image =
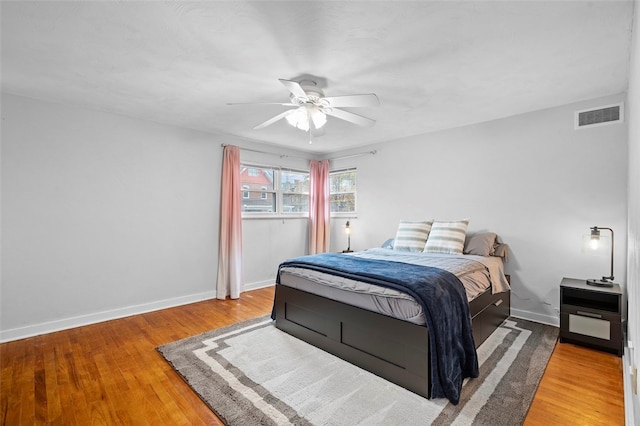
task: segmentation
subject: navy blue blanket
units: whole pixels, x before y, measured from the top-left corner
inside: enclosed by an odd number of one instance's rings
[[[467,377],[477,377],[479,373],[477,357],[472,333],[470,313],[464,286],[454,274],[438,268],[391,261],[370,259],[330,253],[288,259],[280,265],[276,281],[280,284],[280,267],[301,267],[402,291],[414,297],[422,306],[429,331],[430,356],[431,398],[447,397],[453,404],[458,404],[463,380]]]

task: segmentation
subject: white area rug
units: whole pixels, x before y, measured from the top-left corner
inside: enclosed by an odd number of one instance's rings
[[[297,339],[275,328],[269,317],[263,317],[206,333],[159,347],[159,351],[211,409],[228,425],[429,425],[519,425],[523,421],[557,339],[557,328],[510,318],[478,349],[481,376],[465,381],[459,405],[451,405],[447,399],[428,400]]]

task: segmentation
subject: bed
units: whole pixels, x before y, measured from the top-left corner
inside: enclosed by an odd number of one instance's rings
[[[496,241],[491,248],[491,255],[436,253],[394,250],[393,246],[343,254],[328,253],[291,259],[281,264],[278,271],[273,317],[278,328],[362,368],[427,398],[445,397],[454,403],[458,402],[462,379],[477,376],[477,361],[474,350],[510,315],[510,292],[508,278],[504,273],[503,262],[508,247]],[[436,301],[428,306],[419,300],[423,296],[408,289],[396,286],[393,281],[411,280],[414,275],[421,275],[425,271],[445,278],[436,288],[462,288],[462,296],[457,295],[452,299],[464,297],[464,303],[450,301],[437,290],[429,296]],[[451,380],[441,372],[453,369],[438,354],[447,354],[447,350],[452,350],[465,361],[460,363],[462,371],[453,371]],[[462,337],[434,336],[456,328],[462,329]],[[376,273],[394,267],[389,277],[382,278]],[[450,319],[446,316],[459,309],[459,318]],[[442,339],[451,349],[443,349]],[[458,285],[450,284],[452,275]],[[452,363],[458,368],[456,358]]]

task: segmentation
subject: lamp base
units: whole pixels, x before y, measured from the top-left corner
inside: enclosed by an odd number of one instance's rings
[[[612,283],[608,281],[593,279],[588,279],[586,282],[587,285],[602,287],[613,287],[613,283]]]

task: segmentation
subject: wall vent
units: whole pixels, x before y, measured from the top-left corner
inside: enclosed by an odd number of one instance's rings
[[[609,105],[585,110],[575,111],[575,129],[619,123],[623,121],[624,112],[622,103],[619,104]]]

